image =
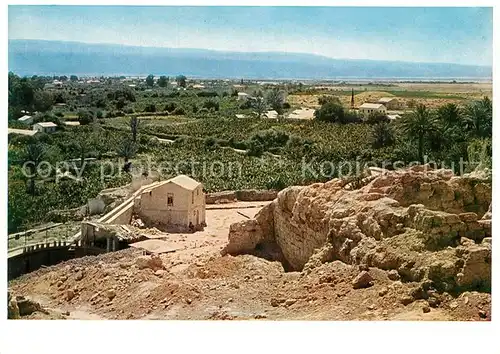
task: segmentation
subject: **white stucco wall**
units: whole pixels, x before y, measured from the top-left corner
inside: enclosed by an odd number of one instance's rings
[[[379,113],[386,114],[387,110],[385,106],[382,105],[382,107],[376,109],[374,108],[361,108],[359,109],[360,113],[367,116],[371,114],[376,112]]]
[[[150,191],[142,192],[141,197],[139,215],[144,221],[152,223],[158,223],[166,225],[173,225],[188,226],[190,221],[196,226],[196,210],[199,214],[199,223],[205,222],[205,197],[201,185],[193,191],[181,187],[174,183],[170,182],[159,186]],[[173,195],[173,205],[169,207],[168,202],[168,195]]]

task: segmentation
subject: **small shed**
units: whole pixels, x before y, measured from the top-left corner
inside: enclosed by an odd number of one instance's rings
[[[244,101],[247,100],[250,96],[250,95],[244,92],[238,92],[238,98],[236,98],[240,101]]]
[[[29,115],[24,115],[18,119],[19,122],[24,124],[29,125],[33,124],[33,117]]]
[[[58,125],[52,122],[40,122],[33,125],[33,130],[38,131],[36,132],[50,133],[55,132]]]
[[[197,229],[206,225],[205,220],[205,194],[201,183],[185,175],[180,175],[171,179],[153,184],[142,192],[140,197],[137,213],[141,219],[147,223],[154,224],[161,224],[182,229],[189,229],[191,224],[193,228]]]

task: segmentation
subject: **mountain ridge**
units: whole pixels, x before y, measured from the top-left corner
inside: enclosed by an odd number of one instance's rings
[[[209,49],[152,47],[101,43],[88,43],[71,41],[29,40],[10,39],[8,52],[9,60],[9,70],[22,75],[66,75],[70,74],[87,75],[121,75],[140,76],[149,74],[160,75],[173,75],[182,74],[197,77],[232,78],[305,79],[327,79],[355,77],[374,78],[476,78],[487,79],[492,77],[492,67],[444,63],[429,63],[359,59],[337,59],[315,54],[302,53],[218,51]]]

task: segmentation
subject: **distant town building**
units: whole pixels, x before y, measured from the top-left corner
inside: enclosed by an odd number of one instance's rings
[[[380,104],[382,104],[389,110],[396,110],[402,107],[398,99],[394,97],[383,97],[378,100],[379,105]]]
[[[38,132],[34,130],[22,129],[20,129],[8,128],[8,132],[9,136],[11,134],[23,135],[32,136],[36,134]]]
[[[198,228],[205,225],[205,195],[203,191],[203,187],[201,183],[185,175],[180,175],[176,177],[165,181],[156,183],[147,188],[141,193],[140,200],[139,216],[148,223],[175,226],[182,228]]]
[[[238,92],[238,98],[236,98],[240,101],[246,101],[250,96],[249,94],[242,92]]]
[[[80,122],[76,121],[65,121],[64,124],[66,126],[80,126]]]
[[[49,133],[55,132],[58,125],[52,122],[41,122],[33,125],[33,130],[38,132]]]
[[[31,125],[33,122],[33,117],[29,115],[24,115],[18,119],[19,122],[27,125]]]
[[[366,116],[372,114],[372,113],[387,114],[387,110],[386,106],[380,103],[364,103],[359,107],[359,111],[361,114]]]
[[[266,117],[272,119],[277,119],[278,117],[278,112],[274,110],[269,110],[271,111],[267,111],[265,114]]]

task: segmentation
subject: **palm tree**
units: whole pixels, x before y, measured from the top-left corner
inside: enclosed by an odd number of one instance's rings
[[[438,108],[436,112],[438,123],[437,129],[433,132],[431,132],[430,141],[431,149],[434,151],[440,151],[445,147],[449,147],[454,143],[464,141],[463,124],[463,117],[462,112],[456,104],[450,103]]]
[[[117,149],[117,152],[119,156],[124,158],[126,162],[127,161],[134,156],[137,150],[135,143],[131,141],[128,139],[124,139]]]
[[[392,145],[395,141],[394,132],[390,123],[384,122],[373,125],[372,136],[372,146],[375,148],[379,148]]]
[[[29,175],[27,177],[29,181],[28,188],[28,192],[31,196],[35,194],[35,180],[37,176],[37,167],[43,160],[46,154],[47,150],[43,144],[37,143],[33,143],[28,145],[27,145],[23,153],[22,161],[24,167],[28,169]]]
[[[411,139],[417,141],[419,159],[423,164],[424,160],[424,145],[427,139],[431,136],[433,132],[437,131],[438,126],[438,122],[434,114],[423,104],[419,104],[412,113],[403,117],[400,124],[403,132]]]
[[[266,95],[266,101],[268,104],[274,110],[280,115],[283,113],[284,96],[283,92],[276,88],[273,89],[268,91]]]
[[[129,122],[132,134],[132,140],[135,144],[136,141],[138,129],[140,124],[140,120],[137,117],[133,116],[135,117],[131,117],[130,122]]]
[[[449,103],[442,106],[437,110],[437,115],[440,121],[448,128],[454,127],[458,127],[461,125],[462,121],[461,111],[457,105],[453,103]]]
[[[78,155],[80,159],[80,167],[83,168],[85,160],[85,158],[91,149],[96,146],[97,140],[95,134],[91,132],[91,129],[85,130],[86,134],[83,133],[75,136],[74,140],[78,151]]]
[[[266,108],[266,104],[263,98],[261,97],[256,97],[254,102],[253,105],[253,106],[256,111],[258,115],[259,120],[264,112],[265,112]]]
[[[464,121],[466,130],[470,132],[476,137],[488,137],[492,135],[492,102],[488,97],[484,97],[481,101],[476,101],[466,106],[464,113]]]

